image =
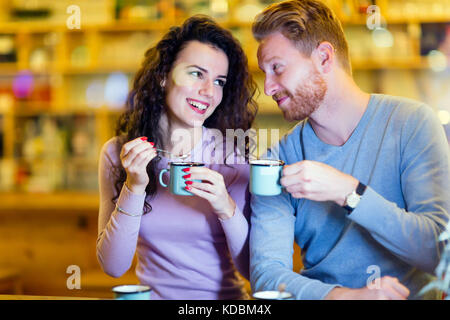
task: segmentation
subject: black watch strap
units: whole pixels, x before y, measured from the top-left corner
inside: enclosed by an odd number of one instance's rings
[[[364,193],[367,187],[366,185],[365,185],[359,181],[359,182],[355,191],[359,196],[362,196]],[[346,205],[342,207],[345,208],[348,212],[349,215],[353,210],[354,208],[351,207],[347,205]]]
[[[349,215],[353,210],[353,208],[347,205],[344,205],[343,208],[347,210],[347,214]]]
[[[357,187],[356,189],[356,193],[361,196],[363,195],[367,187],[367,186],[360,182],[359,182]]]

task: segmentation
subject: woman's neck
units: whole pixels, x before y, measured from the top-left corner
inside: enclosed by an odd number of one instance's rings
[[[163,137],[163,149],[168,151],[175,155],[189,154],[198,142],[202,140],[203,126],[191,127],[172,121],[165,115],[160,119],[160,128],[162,129]]]

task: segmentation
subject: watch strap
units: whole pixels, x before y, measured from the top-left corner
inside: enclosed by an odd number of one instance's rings
[[[367,187],[367,186],[360,182],[359,182],[357,187],[356,189],[356,193],[361,196],[363,195]]]
[[[353,208],[347,205],[345,205],[342,207],[348,211],[347,213],[350,214],[353,210]]]
[[[362,196],[367,188],[368,187],[359,181],[357,187],[355,191],[359,196]],[[347,205],[344,205],[343,208],[344,208],[348,211],[348,215],[349,214],[355,209]]]

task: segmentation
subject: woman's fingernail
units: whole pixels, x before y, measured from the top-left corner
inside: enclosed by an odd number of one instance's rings
[[[185,168],[181,170],[184,172],[189,172],[190,170],[190,168]]]
[[[148,142],[153,146],[154,146],[154,143],[152,142]]]
[[[187,190],[191,190],[191,187],[187,186],[184,188]]]
[[[190,178],[191,176],[191,174],[186,174],[188,175],[184,175],[183,178],[186,179]]]
[[[193,181],[185,181],[185,184],[188,185],[192,185],[193,183]]]
[[[145,137],[142,137],[140,139],[143,141],[145,141],[149,138]]]

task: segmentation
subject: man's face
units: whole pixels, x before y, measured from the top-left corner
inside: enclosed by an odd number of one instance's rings
[[[272,96],[282,111],[286,120],[291,121],[295,120],[299,121],[308,117],[319,107],[323,100],[327,89],[326,82],[315,67],[311,59],[306,57],[294,46],[292,42],[279,32],[275,32],[262,40],[258,49],[258,63],[260,68],[265,74],[264,90],[266,95]]]

